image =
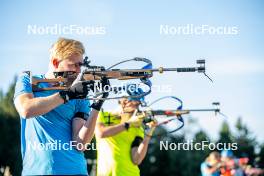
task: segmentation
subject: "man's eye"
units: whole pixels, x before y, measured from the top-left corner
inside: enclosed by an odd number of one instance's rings
[[[83,63],[81,62],[73,64],[76,66],[74,67],[79,67],[83,65]]]

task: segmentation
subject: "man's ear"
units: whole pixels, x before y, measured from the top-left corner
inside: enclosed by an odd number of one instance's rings
[[[56,58],[52,58],[51,63],[52,61],[52,65],[56,70],[58,68],[59,64],[59,60]]]

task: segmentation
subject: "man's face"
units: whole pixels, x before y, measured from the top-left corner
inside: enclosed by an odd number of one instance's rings
[[[221,161],[220,157],[212,156],[210,156],[210,160],[212,165],[214,165],[220,162]]]
[[[139,107],[140,103],[139,101],[130,101],[127,99],[121,99],[120,102],[120,104],[122,108],[123,112],[132,113]]]
[[[232,160],[232,158],[228,157],[223,157],[222,155],[221,160],[222,162],[226,162]]]
[[[83,60],[82,55],[76,54],[71,55],[69,58],[63,60],[59,60],[55,58],[52,59],[52,61],[53,67],[55,72],[67,71],[71,71],[75,72],[80,73],[81,70],[80,67],[83,62]]]

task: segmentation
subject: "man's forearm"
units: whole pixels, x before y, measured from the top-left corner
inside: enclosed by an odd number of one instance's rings
[[[90,114],[90,116],[87,121],[85,121],[84,125],[82,127],[79,132],[78,137],[81,143],[84,144],[91,142],[92,138],[93,138],[94,134],[95,127],[98,114],[98,111],[93,109]]]
[[[120,124],[112,126],[107,127],[103,126],[101,126],[98,124],[96,132],[97,137],[101,138],[105,138],[108,137],[113,136],[125,130],[126,130],[125,126],[124,124]]]
[[[64,100],[60,97],[59,93],[58,93],[45,97],[39,97],[33,98],[33,94],[32,96],[31,94],[32,98],[27,98],[29,97],[23,98],[24,97],[18,98],[15,101],[15,103],[16,107],[19,113],[22,117],[29,118],[36,116],[42,115],[47,113],[51,111],[51,110],[64,103]],[[20,95],[23,96],[29,96],[30,94],[26,95]]]
[[[149,143],[149,142],[151,138],[150,136],[146,136],[144,139],[137,148],[132,149],[132,159],[134,164],[138,165],[142,162],[146,155]]]

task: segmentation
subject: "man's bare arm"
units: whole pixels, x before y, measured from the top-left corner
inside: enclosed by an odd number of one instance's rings
[[[98,123],[96,124],[96,128],[95,132],[96,136],[100,138],[104,138],[108,137],[113,136],[125,130],[126,130],[125,125],[123,124],[119,124],[111,126],[108,127],[102,124],[103,123]]]
[[[96,136],[100,138],[103,138],[113,136],[125,130],[126,130],[125,125],[125,123],[123,123],[111,126],[106,126],[102,123],[97,123],[96,128]],[[138,116],[132,116],[126,123],[128,124],[128,128],[137,128],[141,126],[142,125],[143,117],[145,116],[140,115]]]
[[[157,123],[156,121],[152,121],[152,122],[146,124],[150,127],[150,129],[145,136],[145,137],[141,143],[140,143],[138,147],[132,147],[131,152],[131,154],[132,162],[136,165],[142,164],[141,163],[145,157],[147,152],[148,146],[151,138],[154,132],[157,125]]]
[[[151,138],[150,136],[146,136],[143,140],[138,147],[133,147],[131,150],[131,152],[132,162],[136,165],[142,164],[141,163],[145,157],[146,155],[149,143],[149,142]]]
[[[88,85],[93,85],[93,82],[77,82],[77,83],[71,86],[68,90],[64,91],[62,91],[46,97],[40,97],[34,98],[34,95],[31,93],[26,93],[18,96],[15,100],[15,105],[17,110],[22,117],[28,118],[44,114],[50,111],[66,101],[68,101],[74,99],[82,99],[86,97],[90,89]],[[65,100],[61,97],[60,93],[63,93],[65,94]]]
[[[40,97],[34,98],[34,97],[32,93],[27,93],[17,96],[14,103],[17,110],[21,117],[28,118],[29,118],[47,113],[58,106],[64,103],[64,100],[60,97],[59,93],[54,94],[46,97]]]
[[[89,118],[85,121],[84,119],[78,117],[73,119],[72,126],[72,140],[78,142],[76,143],[81,143],[83,146],[91,141],[94,135],[95,126],[98,114],[98,111],[93,109],[90,114]],[[86,148],[82,148],[81,151],[84,151],[85,149]]]

